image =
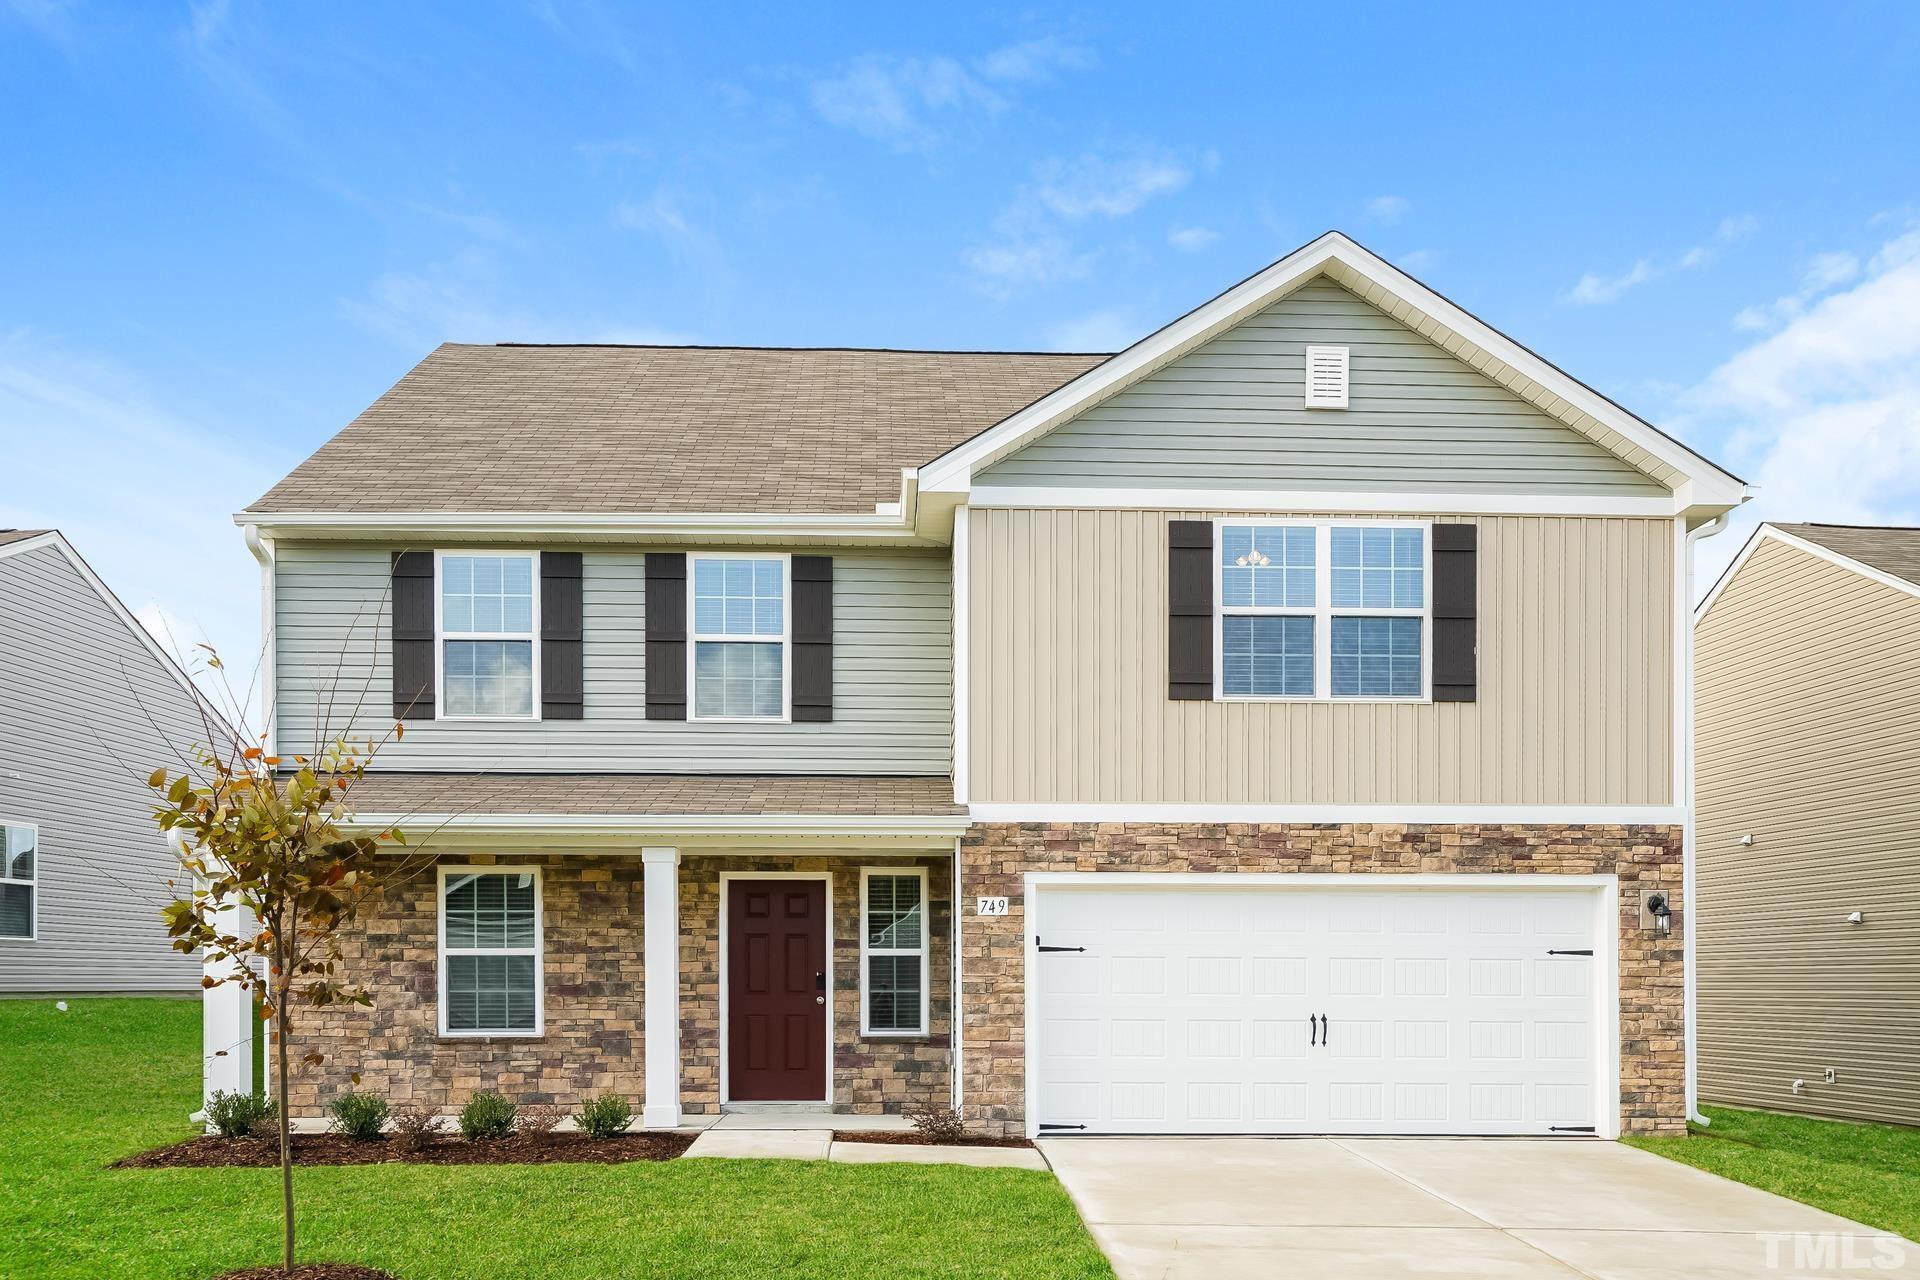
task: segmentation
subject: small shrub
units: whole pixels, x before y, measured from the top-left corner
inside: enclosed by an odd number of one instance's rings
[[[552,1132],[566,1114],[563,1108],[553,1103],[532,1103],[519,1106],[516,1128],[520,1133],[542,1135]]]
[[[501,1139],[509,1135],[512,1130],[517,1110],[516,1106],[496,1092],[484,1091],[473,1095],[461,1110],[458,1117],[459,1130],[467,1139],[476,1141]]]
[[[625,1098],[613,1093],[608,1093],[584,1102],[573,1118],[579,1129],[594,1139],[609,1139],[624,1133],[632,1125],[633,1115],[631,1107]]]
[[[276,1114],[274,1104],[261,1093],[246,1094],[216,1091],[208,1101],[205,1108],[207,1120],[221,1136],[229,1138],[263,1136]]]
[[[953,1107],[935,1102],[931,1102],[922,1107],[908,1110],[905,1114],[917,1132],[931,1142],[940,1143],[956,1143],[966,1136],[965,1122],[961,1112]]]
[[[390,1120],[396,1146],[404,1152],[416,1152],[427,1146],[440,1129],[441,1119],[437,1113],[406,1105],[391,1108]]]
[[[375,1141],[381,1137],[383,1126],[389,1115],[389,1107],[385,1099],[373,1093],[348,1091],[338,1096],[329,1104],[330,1128],[335,1132],[359,1141]]]

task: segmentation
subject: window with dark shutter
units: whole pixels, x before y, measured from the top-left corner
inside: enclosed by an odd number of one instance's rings
[[[686,554],[650,552],[645,555],[645,625],[646,637],[645,672],[647,718],[653,720],[685,720],[687,716],[687,627]]]
[[[1169,698],[1173,700],[1209,700],[1213,698],[1214,678],[1213,526],[1211,522],[1175,520],[1169,526],[1168,597],[1169,629],[1168,664]]]
[[[401,720],[435,719],[435,557],[432,551],[395,551],[391,556],[390,629],[393,715]]]
[[[1477,695],[1477,527],[1470,524],[1435,524],[1432,528],[1433,617],[1432,694],[1434,702],[1474,702]]]
[[[833,559],[828,556],[794,555],[791,560],[792,655],[792,694],[791,719],[796,722],[830,722],[833,718]]]
[[[580,552],[548,552],[540,554],[541,710],[543,719],[579,719],[583,717],[583,558]]]

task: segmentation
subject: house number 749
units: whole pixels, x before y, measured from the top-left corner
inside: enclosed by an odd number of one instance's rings
[[[994,897],[982,896],[977,899],[976,914],[980,916],[1006,916],[1009,911],[1009,898],[1005,896],[998,896]]]

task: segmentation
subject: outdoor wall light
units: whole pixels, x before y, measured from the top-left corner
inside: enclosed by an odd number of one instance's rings
[[[1646,900],[1646,911],[1653,919],[1653,930],[1656,936],[1668,936],[1671,931],[1671,909],[1665,894],[1653,893]]]

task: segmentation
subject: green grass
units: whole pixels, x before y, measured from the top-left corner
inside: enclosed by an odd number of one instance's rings
[[[1712,1125],[1683,1137],[1630,1137],[1624,1140],[1638,1148],[1920,1241],[1920,1128],[1858,1124],[1711,1106],[1703,1110]]]
[[[605,1166],[375,1166],[296,1169],[301,1259],[350,1261],[382,1267],[408,1280],[600,1280],[757,1275],[792,1277],[1110,1277],[1110,1271],[1053,1176],[1031,1171],[907,1165],[854,1166],[818,1162],[702,1160]],[[0,1001],[0,1279],[200,1280],[228,1269],[277,1261],[279,1205],[275,1170],[115,1170],[104,1167],[124,1155],[191,1136],[186,1116],[198,1106],[199,1009],[196,1001],[121,999],[74,1000],[64,1015],[48,1000]]]

